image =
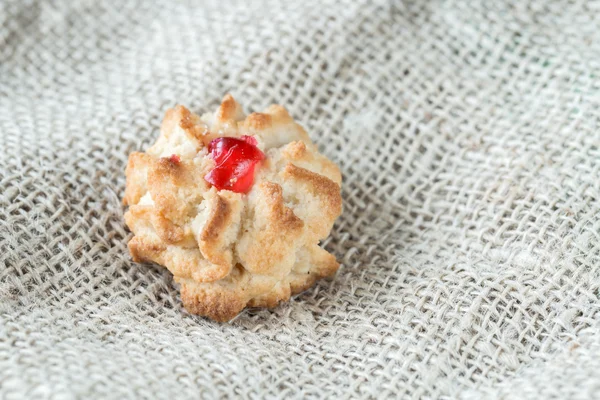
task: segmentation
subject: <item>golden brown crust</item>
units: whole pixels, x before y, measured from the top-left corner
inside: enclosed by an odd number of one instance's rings
[[[235,118],[238,112],[238,105],[231,94],[227,94],[223,99],[219,108],[217,111],[216,116],[216,120],[223,122],[231,120],[235,120]]]
[[[151,214],[151,222],[157,234],[165,243],[170,244],[176,244],[184,240],[185,236],[184,228],[182,228],[163,216],[160,212],[156,211]]]
[[[318,174],[328,178],[339,186],[341,185],[341,174],[337,166],[331,161],[318,153],[304,142],[300,141],[295,141],[284,146],[281,152],[282,158],[293,163],[293,164],[311,171],[317,172]]]
[[[315,244],[306,248],[309,253],[310,262],[312,265],[311,274],[315,275],[318,279],[331,276],[336,273],[339,267],[339,264],[334,256],[322,248]]]
[[[205,126],[198,124],[199,120],[197,116],[191,113],[188,109],[180,105],[176,107],[176,113],[179,114],[179,124],[182,129],[191,137],[198,139],[202,139],[207,130]]]
[[[277,306],[281,301],[289,299],[291,295],[290,284],[285,281],[274,286],[269,292],[256,297],[252,299],[247,303],[248,307],[260,307],[273,308]]]
[[[166,247],[163,243],[156,241],[149,241],[139,236],[135,236],[128,242],[128,247],[134,261],[137,262],[152,262],[161,263],[161,256],[166,249]]]
[[[335,182],[324,176],[296,166],[288,163],[282,172],[283,179],[292,181],[305,192],[311,195],[311,197],[316,203],[309,212],[312,213],[319,211],[322,217],[321,221],[316,221],[308,228],[313,232],[317,239],[322,239],[328,235],[334,220],[341,214],[342,208],[342,201],[340,193],[340,188]],[[311,199],[304,200],[310,205]]]
[[[292,210],[284,205],[283,193],[280,185],[270,182],[265,182],[260,184],[259,188],[262,192],[264,196],[263,200],[267,203],[268,217],[271,225],[281,228],[282,232],[292,234],[301,230],[304,225],[303,221],[294,214]]]
[[[307,149],[305,143],[301,141],[294,141],[285,147],[282,152],[283,156],[291,160],[301,160],[307,154]]]
[[[161,125],[161,135],[155,144],[148,151],[150,154],[159,155],[161,150],[165,150],[165,144],[170,143],[174,145],[179,144],[183,141],[186,141],[191,151],[196,152],[205,146],[205,136],[207,132],[207,126],[201,121],[200,117],[192,113],[185,106],[178,105],[173,108],[166,111],[165,116]],[[180,132],[183,133],[183,137],[176,137]]]
[[[259,113],[251,113],[245,120],[244,127],[250,129],[255,130],[259,130],[266,129],[270,127],[272,123],[272,119],[269,114]]]
[[[185,107],[181,105],[177,105],[175,108],[167,110],[165,117],[161,126],[161,131],[165,136],[169,137],[174,130],[177,124],[186,134],[191,139],[201,139],[206,132],[207,128],[203,125],[198,123],[200,122],[199,117],[193,114]],[[193,141],[197,146],[200,142]]]
[[[211,213],[210,218],[204,227],[200,235],[200,240],[208,245],[215,243],[227,224],[231,213],[231,208],[227,202],[220,196],[215,196],[216,200]]]
[[[167,267],[181,287],[182,302],[188,311],[220,321],[230,320],[246,307],[271,307],[308,288],[319,279],[333,275],[339,266],[334,257],[318,246],[318,241],[327,236],[342,207],[340,192],[341,175],[336,165],[320,154],[305,132],[282,106],[272,105],[263,112],[245,116],[241,107],[230,95],[226,95],[216,113],[200,118],[181,105],[168,110],[161,126],[161,135],[147,153],[131,153],[126,171],[127,183],[124,200],[129,209],[125,214],[125,221],[134,234],[128,245],[133,259],[138,262],[155,262]],[[204,180],[204,176],[215,166],[204,147],[215,137],[251,135],[257,140],[259,148],[268,156],[257,166],[254,185],[248,194],[218,191]]]
[[[202,167],[197,165],[192,161],[184,161],[176,162],[168,158],[160,158],[151,164],[148,170],[147,181],[148,190],[155,204],[155,208],[166,218],[178,224],[184,224],[193,214],[195,206],[203,200],[202,195],[203,191],[208,189],[208,185],[203,178],[206,172]]]
[[[242,311],[246,306],[246,302],[233,291],[220,288],[207,288],[201,287],[194,282],[184,281],[180,280],[181,286],[181,295],[182,301],[185,307],[190,313],[207,316],[218,322],[225,322],[230,320]]]
[[[165,244],[175,244],[187,248],[194,246],[195,240],[190,230],[184,229],[165,218],[153,207],[149,205],[132,205],[125,214],[125,220],[130,229],[138,234],[143,231],[157,236]]]
[[[292,210],[285,206],[281,186],[271,182],[264,182],[259,184],[256,199],[250,199],[250,203],[257,201],[261,204],[252,204],[255,212],[254,218],[255,224],[242,235],[237,246],[238,256],[246,270],[255,274],[266,274],[274,276],[279,279],[288,274],[293,264],[296,244],[302,233],[304,225],[303,221],[294,214]]]
[[[278,121],[280,123],[293,123],[293,120],[286,109],[280,105],[274,104],[265,109],[265,113],[272,116],[274,120]]]
[[[232,239],[236,240],[239,229],[239,222],[241,211],[241,200],[239,195],[229,192],[225,192],[213,196],[208,200],[210,209],[208,218],[203,228],[198,235],[198,246],[203,256],[210,262],[219,267],[225,277],[233,267],[233,262]]]
[[[130,154],[126,170],[126,184],[125,195],[123,201],[124,205],[128,205],[137,204],[141,198],[147,191],[147,181],[146,177],[148,168],[153,159],[152,157],[145,153],[135,152]]]
[[[125,214],[124,218],[127,225],[133,232],[140,232],[145,231],[152,230],[151,221],[151,216],[154,211],[153,207],[148,205],[132,205]]]
[[[283,172],[284,177],[296,180],[303,183],[310,192],[315,195],[321,197],[326,198],[330,204],[331,209],[339,213],[341,210],[341,198],[339,195],[340,188],[336,183],[326,177],[297,166],[293,164],[288,164],[285,168]]]

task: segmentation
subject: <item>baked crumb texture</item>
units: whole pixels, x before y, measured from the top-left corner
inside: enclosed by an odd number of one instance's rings
[[[317,279],[333,275],[339,267],[335,257],[317,245],[328,235],[342,208],[340,191],[341,175],[337,166],[318,152],[306,133],[290,116],[282,106],[272,105],[263,112],[246,115],[231,95],[227,95],[215,113],[199,116],[180,105],[166,112],[158,140],[145,153],[135,152],[130,155],[126,171],[127,182],[124,201],[129,208],[125,215],[125,222],[134,234],[128,245],[135,262],[154,262],[167,267],[181,287],[181,298],[188,311],[219,321],[230,320],[246,307],[273,307],[283,300],[310,287]],[[252,135],[267,158],[257,166],[253,187],[247,194],[216,190],[205,181],[204,176],[215,166],[206,149],[211,140],[219,136],[237,137]]]

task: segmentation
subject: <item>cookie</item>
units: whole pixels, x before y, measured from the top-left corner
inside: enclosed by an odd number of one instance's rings
[[[219,321],[230,320],[246,307],[271,307],[308,288],[319,279],[333,275],[339,267],[335,257],[320,247],[319,242],[328,236],[335,220],[343,210],[340,189],[342,179],[338,167],[319,152],[302,127],[296,123],[282,106],[272,105],[263,112],[246,115],[231,95],[226,95],[216,112],[198,116],[181,105],[167,111],[161,126],[159,139],[146,151],[130,153],[126,173],[127,181],[124,202],[129,207],[125,215],[125,222],[134,235],[127,246],[135,262],[154,262],[166,267],[180,285],[183,304],[188,311]]]

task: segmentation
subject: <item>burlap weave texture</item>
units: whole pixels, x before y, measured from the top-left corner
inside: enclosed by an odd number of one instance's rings
[[[600,4],[596,1],[219,1],[70,1],[0,0],[0,398],[277,398],[591,398],[600,394]],[[123,223],[124,170],[128,153],[145,149],[156,137],[164,111],[178,102],[199,113],[213,109],[228,91],[252,112],[274,103],[283,104],[306,128],[323,153],[338,163],[344,176],[344,212],[324,245],[344,264],[338,275],[271,311],[246,311],[230,324],[218,324],[185,313],[169,273],[159,267],[132,263],[125,246],[130,235]]]

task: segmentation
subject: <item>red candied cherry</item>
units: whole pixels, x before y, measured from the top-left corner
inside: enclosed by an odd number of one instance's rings
[[[209,144],[208,150],[216,165],[204,178],[208,182],[214,186],[219,190],[228,190],[239,193],[247,193],[253,184],[255,165],[266,157],[259,148],[258,149],[256,140],[249,136],[242,136],[241,138],[225,137],[214,138]]]

